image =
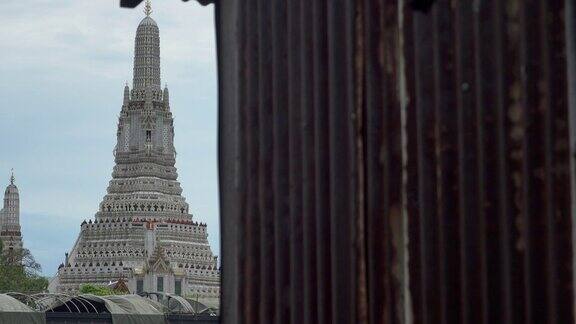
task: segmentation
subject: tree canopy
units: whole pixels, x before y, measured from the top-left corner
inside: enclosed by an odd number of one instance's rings
[[[108,287],[101,286],[92,284],[85,284],[80,287],[80,293],[96,295],[97,296],[105,296],[112,295],[116,294],[114,290]]]
[[[46,290],[48,285],[48,280],[40,275],[41,267],[36,261],[28,249],[3,250],[2,242],[0,240],[0,292],[10,292],[33,293],[41,292]]]

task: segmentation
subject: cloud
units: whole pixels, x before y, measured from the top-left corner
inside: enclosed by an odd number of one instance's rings
[[[81,221],[93,217],[104,194],[112,171],[117,117],[120,110],[124,81],[131,81],[135,30],[143,15],[140,7],[133,10],[120,8],[117,0],[96,1],[60,0],[1,0],[0,5],[0,42],[3,46],[0,52],[0,187],[4,184],[2,173],[7,175],[14,166],[21,195],[22,224],[26,245],[42,263],[45,274],[54,274],[63,254],[71,248]],[[196,2],[154,1],[152,15],[160,27],[162,80],[170,86],[171,105],[175,118],[176,146],[178,153],[177,164],[184,193],[196,220],[208,223],[209,237],[213,250],[219,254],[219,236],[216,141],[216,62],[212,7],[201,7]]]

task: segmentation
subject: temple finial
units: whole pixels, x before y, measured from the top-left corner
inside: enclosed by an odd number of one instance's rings
[[[15,179],[14,174],[14,170],[12,167],[11,172],[11,174],[10,181],[13,186]]]
[[[150,0],[146,0],[144,11],[144,14],[145,12],[146,16],[150,16],[150,15],[152,11],[151,6],[151,2]]]

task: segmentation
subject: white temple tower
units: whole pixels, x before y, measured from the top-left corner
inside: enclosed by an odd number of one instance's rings
[[[3,207],[0,211],[0,240],[2,240],[4,250],[18,249],[22,249],[22,239],[20,223],[19,194],[18,188],[15,184],[15,179],[13,171],[10,178],[10,183],[6,188],[4,194]]]
[[[167,88],[161,90],[160,71],[160,43],[158,26],[150,16],[150,6],[147,2],[146,16],[138,26],[135,39],[133,90],[125,85],[123,103],[118,123],[117,142],[114,153],[116,163],[105,195],[93,220],[82,222],[80,236],[49,286],[50,291],[73,293],[84,283],[104,284],[121,279],[127,280],[130,292],[163,292],[191,296],[208,305],[217,306],[219,298],[219,273],[217,257],[213,255],[207,239],[206,225],[193,220],[178,181],[175,159],[173,118],[170,108]]]

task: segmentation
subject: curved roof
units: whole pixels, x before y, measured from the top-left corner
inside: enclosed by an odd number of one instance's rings
[[[112,295],[102,297],[103,299],[116,305],[121,308],[124,313],[133,314],[146,314],[151,315],[160,314],[164,314],[164,306],[157,302],[150,299],[141,297],[137,295]]]
[[[0,323],[45,323],[45,318],[43,313],[37,312],[32,309],[26,305],[14,298],[6,294],[0,294]]]
[[[105,312],[113,314],[130,314],[153,315],[163,315],[168,309],[160,303],[156,301],[136,295],[121,295],[99,296],[88,294],[83,294],[76,296],[71,296],[56,294],[44,294],[48,297],[59,297],[50,299],[43,311],[51,311],[88,312]]]
[[[143,293],[142,296],[147,296],[148,299],[157,300],[171,313],[186,314],[205,314],[213,316],[218,314],[218,303],[214,306],[202,301],[192,299],[173,294],[167,293],[154,292],[152,293]]]
[[[51,297],[60,297],[56,299],[53,299],[51,304],[42,311],[46,312],[91,313],[110,313],[114,323],[131,323],[154,324],[164,324],[164,314],[165,308],[160,304],[152,300],[135,295],[121,295],[99,296],[88,294],[84,294],[76,296],[70,296],[59,294],[45,294]]]
[[[143,18],[139,24],[139,26],[137,27],[144,26],[153,26],[157,27],[157,24],[154,19],[153,19],[149,16],[147,16]]]
[[[34,312],[32,309],[16,299],[8,295],[4,294],[0,294],[0,312]]]
[[[7,186],[5,190],[5,194],[18,194],[18,189],[16,185],[12,184],[11,184]]]

